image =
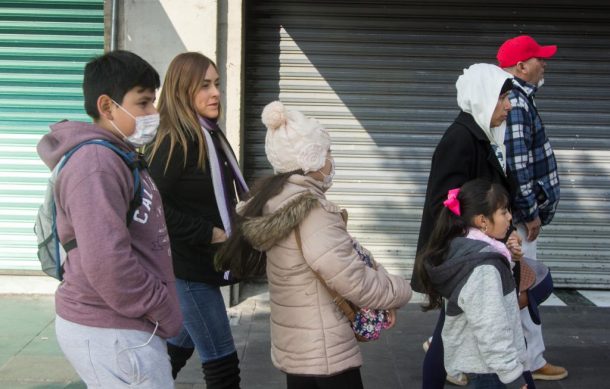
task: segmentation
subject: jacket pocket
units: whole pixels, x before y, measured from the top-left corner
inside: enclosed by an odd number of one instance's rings
[[[551,193],[551,188],[549,188],[549,183],[545,180],[538,180],[536,187],[536,199],[537,205],[539,209],[544,209],[548,207],[551,203],[552,198]]]
[[[538,204],[538,208],[542,210],[553,207],[557,202],[557,196],[555,190],[548,179],[549,178],[544,178],[536,181],[536,203]]]

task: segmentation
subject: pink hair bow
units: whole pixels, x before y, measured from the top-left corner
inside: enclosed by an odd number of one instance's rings
[[[456,215],[459,216],[461,215],[459,199],[458,201],[457,197],[460,191],[460,188],[456,188],[448,191],[447,201],[446,199],[443,203],[445,207],[446,207],[452,212]]]

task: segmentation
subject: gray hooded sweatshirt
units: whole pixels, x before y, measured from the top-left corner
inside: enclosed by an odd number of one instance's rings
[[[98,145],[86,145],[74,153],[59,174],[54,191],[57,210],[57,227],[60,241],[67,242],[75,238],[78,246],[69,252],[64,268],[64,279],[56,291],[56,312],[62,318],[79,324],[96,327],[130,329],[153,332],[158,321],[157,335],[165,338],[178,334],[182,321],[172,268],[170,247],[160,195],[146,170],[141,171],[143,189],[142,204],[135,212],[132,222],[128,226],[125,219],[134,193],[134,176],[120,156],[108,148]],[[86,140],[105,139],[128,151],[134,150],[114,134],[93,124],[81,122],[64,121],[51,125],[51,131],[42,138],[37,147],[38,154],[49,168],[53,169],[67,151]]]
[[[447,259],[438,266],[425,266],[434,286],[444,298],[446,317],[442,333],[445,366],[448,374],[456,376],[460,373],[497,374],[501,381],[506,384],[516,381],[525,384],[521,376],[524,370],[525,352],[525,345],[514,282],[508,261],[503,255],[497,252],[487,243],[481,241],[458,237],[451,242]]]

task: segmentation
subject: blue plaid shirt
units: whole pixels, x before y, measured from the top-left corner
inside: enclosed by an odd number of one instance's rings
[[[508,113],[505,141],[508,168],[512,171],[518,183],[518,187],[512,209],[515,222],[529,222],[540,216],[542,226],[550,223],[556,210],[560,195],[560,186],[555,157],[534,101],[534,95],[537,89],[535,86],[515,77],[513,81],[514,87],[508,96],[513,109]]]

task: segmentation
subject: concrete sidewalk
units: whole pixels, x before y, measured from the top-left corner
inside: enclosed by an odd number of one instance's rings
[[[52,296],[0,295],[0,388],[19,389],[85,388],[59,349],[54,333],[54,309]],[[536,382],[539,389],[573,388],[578,389],[593,388],[597,389],[610,388],[610,308],[602,308],[580,303],[576,299],[565,306],[545,306],[541,308],[547,349],[546,356],[550,362],[568,367],[570,375],[566,380],[555,382]],[[366,389],[404,389],[421,387],[421,367],[424,354],[420,345],[431,332],[437,317],[437,313],[422,313],[418,305],[413,303],[399,311],[397,327],[383,334],[379,341],[361,345],[365,360],[362,373]],[[285,376],[272,366],[269,353],[269,306],[267,293],[260,290],[237,306],[230,309],[233,332],[241,361],[242,379],[242,389],[279,389],[285,387]],[[195,355],[180,374],[176,385],[176,389],[204,388],[199,362]]]

